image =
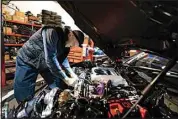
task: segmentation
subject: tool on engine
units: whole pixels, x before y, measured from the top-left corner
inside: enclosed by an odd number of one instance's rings
[[[127,112],[122,118],[122,119],[126,118],[129,114],[137,105],[143,98],[150,90],[154,85],[158,80],[159,82],[160,77],[165,76],[168,71],[176,64],[177,57],[174,57],[173,59],[168,62],[166,66],[154,79],[154,81],[153,79],[151,83],[150,81],[150,84],[146,86],[142,93],[142,94],[139,98]]]

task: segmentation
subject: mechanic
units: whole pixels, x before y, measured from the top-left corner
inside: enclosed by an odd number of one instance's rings
[[[35,91],[35,85],[38,74],[42,74],[41,75],[51,89],[57,87],[61,88],[60,87],[61,80],[65,82],[68,86],[74,86],[78,79],[77,75],[73,72],[69,64],[67,57],[68,53],[69,53],[70,47],[75,46],[80,46],[80,48],[84,40],[84,35],[81,31],[77,30],[72,31],[68,29],[63,29],[59,27],[49,26],[44,26],[31,36],[30,38],[23,46],[18,52],[18,54],[16,58],[16,69],[14,83],[14,95],[18,103],[22,101],[26,101],[31,99],[34,97]]]

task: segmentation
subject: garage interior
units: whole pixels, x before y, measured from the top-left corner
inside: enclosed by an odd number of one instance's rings
[[[153,0],[149,1],[133,0],[109,0],[103,1],[97,0],[95,1],[71,1],[2,1],[2,9],[1,44],[1,114],[2,118],[22,118],[26,117],[31,118],[117,118],[121,119],[130,118],[178,118],[178,0],[168,1],[159,1]],[[14,77],[16,69],[16,58],[19,50],[29,39],[33,34],[45,26],[44,24],[48,22],[47,19],[51,20],[59,24],[62,29],[79,30],[83,32],[84,36],[84,40],[81,47],[78,46],[70,47],[70,51],[67,56],[67,58],[73,71],[78,77],[78,82],[74,87],[66,86],[64,90],[58,88],[50,89],[40,74],[37,76],[34,100],[33,104],[29,104],[26,100],[18,104],[14,97]],[[25,115],[22,114],[24,110],[30,110],[30,111]]]

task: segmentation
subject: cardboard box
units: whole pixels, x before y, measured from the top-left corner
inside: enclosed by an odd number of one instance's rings
[[[8,20],[12,20],[12,15],[5,15],[5,19]]]
[[[12,20],[17,21],[19,20],[19,16],[17,16],[13,15],[12,18]]]
[[[10,55],[9,54],[5,54],[5,61],[10,60]]]
[[[15,11],[15,16],[24,17],[25,17],[25,13],[20,11]]]
[[[4,14],[7,10],[6,9],[6,5],[3,5],[2,3],[2,14]]]
[[[24,23],[25,19],[24,17],[19,17],[19,21]]]
[[[24,23],[25,18],[23,17],[13,15],[12,18],[12,20],[22,22]]]
[[[12,34],[12,28],[8,27],[3,27],[3,30],[4,34]]]

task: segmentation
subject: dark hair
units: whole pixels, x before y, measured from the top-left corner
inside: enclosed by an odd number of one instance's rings
[[[67,36],[70,32],[70,29],[66,28],[64,28],[64,32]]]
[[[84,35],[81,31],[77,30],[74,30],[72,31],[74,35],[77,39],[79,43],[79,47],[82,47],[82,45],[84,41]]]

